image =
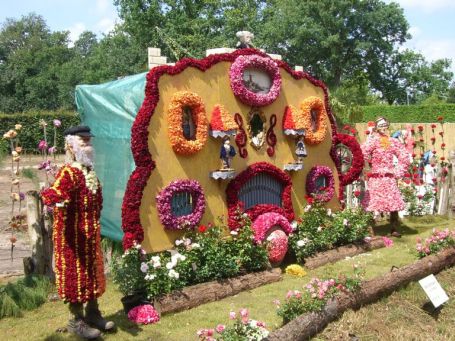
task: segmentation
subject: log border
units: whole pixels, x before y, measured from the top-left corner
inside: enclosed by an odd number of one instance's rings
[[[337,319],[342,313],[348,309],[359,309],[361,306],[372,303],[389,294],[401,287],[413,281],[418,280],[431,274],[436,274],[445,269],[455,264],[455,247],[441,251],[440,253],[423,258],[409,265],[397,269],[384,275],[362,283],[360,290],[356,293],[342,294],[328,302],[322,311],[303,314],[282,327],[272,332],[267,339],[268,341],[299,340],[307,340],[321,331],[331,322]]]
[[[341,246],[325,251],[317,253],[316,254],[305,259],[304,266],[311,270],[319,267],[324,265],[328,263],[334,263],[346,257],[352,257],[356,255],[377,249],[385,247],[382,237],[375,237],[369,242],[364,242],[349,244]]]
[[[163,314],[190,309],[203,304],[219,300],[239,293],[246,290],[250,290],[266,284],[281,281],[283,277],[280,267],[275,269],[252,273],[237,277],[221,280],[208,282],[186,287],[181,290],[175,291],[153,301],[153,305],[159,314]]]

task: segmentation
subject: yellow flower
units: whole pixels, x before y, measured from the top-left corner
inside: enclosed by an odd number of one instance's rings
[[[303,267],[297,264],[291,264],[293,265],[289,265],[285,270],[286,274],[292,275],[295,276],[302,277],[306,275],[306,273]]]

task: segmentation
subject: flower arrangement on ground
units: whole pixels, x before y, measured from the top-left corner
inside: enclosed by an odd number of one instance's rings
[[[312,278],[310,282],[305,286],[303,291],[295,290],[289,290],[286,296],[285,302],[283,304],[278,300],[273,301],[277,307],[277,314],[282,317],[285,324],[306,312],[314,312],[322,310],[328,300],[341,293],[354,292],[360,288],[364,274],[364,270],[357,265],[353,265],[354,275],[349,277],[340,274],[336,279],[333,278],[322,280],[318,278]]]
[[[231,311],[228,317],[235,322],[228,326],[220,324],[213,329],[204,329],[198,330],[197,335],[200,340],[207,341],[223,340],[226,341],[230,340],[259,341],[265,339],[269,334],[269,333],[264,322],[255,320],[249,318],[249,311],[245,308],[241,308],[238,313]]]
[[[345,245],[354,242],[363,240],[369,233],[369,227],[372,220],[371,214],[364,211],[360,208],[347,209],[334,213],[324,207],[323,203],[315,200],[312,205],[307,205],[302,216],[297,222],[297,226],[293,233],[289,235],[290,247],[296,257],[298,262],[303,262],[305,258],[310,256],[318,252],[327,250],[337,246]]]
[[[285,270],[285,273],[291,275],[299,277],[302,277],[306,275],[306,273],[303,267],[298,264],[292,264],[288,266],[287,266]]]
[[[254,235],[248,217],[243,217],[241,229],[228,232],[227,226],[200,225],[195,231],[189,232],[175,242],[175,248],[172,252],[166,251],[153,254],[146,254],[139,244],[125,251],[123,255],[115,260],[113,268],[113,274],[114,282],[119,286],[119,290],[125,295],[139,294],[150,299],[161,296],[186,286],[218,279],[233,277],[243,273],[263,270],[268,266],[267,243],[257,244],[253,242]]]
[[[451,231],[447,228],[444,230],[440,231],[434,228],[431,235],[423,241],[418,237],[416,247],[417,254],[419,258],[423,258],[432,254],[434,254],[446,248],[455,246],[455,231]]]

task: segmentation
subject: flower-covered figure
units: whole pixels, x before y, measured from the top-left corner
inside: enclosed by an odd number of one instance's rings
[[[236,154],[235,148],[230,144],[230,140],[229,136],[225,136],[223,140],[224,142],[220,149],[221,170],[227,171],[232,170],[231,164],[232,160],[232,159]]]
[[[68,326],[68,330],[84,338],[97,338],[100,334],[100,330],[110,330],[114,328],[114,322],[103,319],[99,310],[97,299],[105,292],[105,281],[99,222],[102,205],[102,196],[100,183],[93,169],[93,148],[91,144],[92,135],[89,126],[74,126],[65,131],[67,162],[59,171],[53,185],[41,193],[45,205],[54,206],[54,217],[53,236],[55,260],[56,283],[60,297],[68,304],[71,316]],[[83,307],[85,302],[85,315]]]
[[[408,153],[401,143],[396,139],[390,137],[386,134],[390,123],[385,119],[381,117],[376,120],[375,134],[362,145],[362,150],[365,158],[369,163],[371,167],[370,173],[368,176],[367,189],[362,204],[365,210],[372,212],[390,212],[390,217],[392,225],[391,233],[395,236],[401,236],[395,229],[398,222],[398,211],[403,210],[405,205],[397,184],[397,179],[403,177],[409,165],[410,161]],[[394,163],[394,155],[397,159],[396,166]]]

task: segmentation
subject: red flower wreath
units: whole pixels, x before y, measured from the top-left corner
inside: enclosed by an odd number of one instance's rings
[[[239,191],[248,180],[260,173],[265,173],[273,177],[284,185],[284,189],[281,197],[282,201],[282,207],[270,204],[259,204],[244,211],[250,218],[253,221],[261,214],[269,212],[275,212],[280,214],[287,218],[290,221],[294,219],[294,213],[291,196],[292,182],[290,176],[275,166],[266,162],[259,162],[253,164],[235,177],[228,185],[226,190],[228,209],[228,224],[230,229],[234,230],[240,227],[237,214],[239,209],[242,210],[243,204],[238,198]]]
[[[353,157],[351,166],[347,173],[343,174],[341,172],[338,168],[339,177],[341,185],[345,186],[357,180],[362,172],[364,164],[364,157],[360,146],[354,136],[339,133],[333,136],[333,144],[336,149],[337,144],[342,144],[348,147]]]
[[[128,249],[136,242],[141,243],[145,235],[140,220],[139,209],[144,189],[151,172],[156,167],[148,148],[148,129],[150,122],[160,98],[158,85],[160,77],[164,75],[177,75],[189,67],[194,67],[204,72],[220,62],[234,62],[238,56],[258,55],[265,58],[269,58],[266,54],[255,49],[240,49],[231,53],[210,55],[202,60],[186,58],[179,61],[173,66],[165,65],[156,67],[150,70],[146,77],[145,99],[136,117],[131,130],[131,147],[136,167],[130,177],[126,188],[122,206],[122,228],[124,232],[123,245],[124,249]],[[321,88],[324,93],[324,104],[330,121],[333,134],[337,131],[336,123],[330,107],[327,88],[324,83],[305,72],[292,70],[284,61],[273,61],[296,80],[305,79],[315,86]],[[336,163],[336,159],[332,154],[332,158]]]

